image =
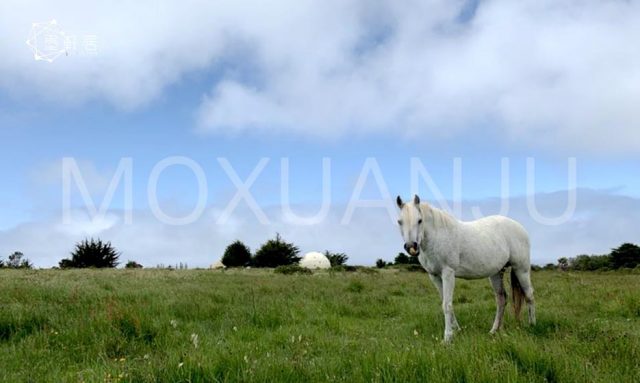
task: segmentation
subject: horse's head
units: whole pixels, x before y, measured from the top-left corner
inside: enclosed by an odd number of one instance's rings
[[[404,203],[399,195],[396,201],[400,211],[398,222],[402,237],[405,243],[404,248],[411,256],[415,256],[419,255],[420,249],[420,244],[422,240],[423,233],[422,226],[423,221],[422,212],[420,208],[420,198],[415,194],[413,201],[409,203]]]

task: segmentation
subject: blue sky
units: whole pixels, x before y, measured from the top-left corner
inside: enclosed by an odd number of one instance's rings
[[[334,232],[346,230],[330,219],[319,227],[291,227],[278,222],[280,199],[280,157],[291,160],[291,199],[302,209],[318,209],[321,202],[322,158],[332,160],[332,201],[338,217],[344,211],[366,158],[376,158],[391,194],[410,195],[410,158],[419,157],[447,200],[452,198],[453,159],[462,160],[462,198],[467,208],[475,201],[497,211],[490,201],[500,195],[501,157],[510,159],[510,197],[515,201],[526,194],[526,158],[536,158],[536,194],[566,195],[568,158],[577,158],[577,188],[587,191],[574,216],[564,227],[530,228],[544,245],[534,252],[534,262],[551,261],[567,252],[602,252],[621,240],[639,241],[629,230],[594,238],[588,245],[576,238],[571,247],[548,240],[569,229],[578,237],[594,228],[598,217],[590,209],[622,206],[620,226],[637,216],[640,197],[637,100],[640,95],[639,53],[629,36],[638,35],[633,16],[640,14],[638,5],[587,1],[576,16],[572,1],[559,8],[550,1],[526,1],[518,5],[503,1],[406,3],[382,2],[374,7],[364,1],[294,3],[267,6],[250,2],[222,2],[211,5],[145,2],[117,11],[105,2],[94,2],[92,10],[72,0],[58,4],[9,2],[0,6],[1,49],[10,56],[0,67],[0,174],[6,181],[0,191],[0,251],[22,250],[41,266],[51,266],[66,254],[73,241],[88,235],[101,235],[148,264],[161,263],[131,238],[146,234],[145,243],[174,232],[179,241],[202,243],[183,255],[169,247],[160,250],[162,263],[185,261],[201,266],[214,262],[228,241],[240,237],[255,247],[277,231],[300,243],[304,251],[329,249],[354,252],[353,263],[372,264],[377,257],[391,259],[401,248],[399,236],[375,211],[360,214],[391,233],[380,239],[385,244],[369,244],[376,231],[348,228],[361,237],[346,241]],[[119,189],[109,211],[116,218],[101,231],[79,229],[65,232],[52,251],[21,236],[57,236],[61,214],[61,158],[76,158],[96,201],[100,201],[121,157],[131,157],[134,162],[134,208],[139,221],[129,228],[118,220],[124,204]],[[188,156],[204,169],[209,187],[207,213],[193,225],[183,228],[164,227],[148,220],[147,181],[152,168],[165,157]],[[271,159],[252,187],[252,194],[275,222],[260,228],[242,202],[234,215],[244,226],[232,229],[211,224],[211,215],[225,206],[237,190],[215,160],[225,156],[244,180],[263,156]],[[74,51],[51,62],[37,61],[26,44],[33,21],[55,20],[69,35],[98,37],[97,53]],[[161,205],[175,212],[189,211],[197,201],[196,180],[185,168],[172,168],[164,172],[158,189]],[[375,182],[369,179],[362,198],[380,198]],[[550,216],[563,212],[553,201],[548,202]],[[74,188],[74,208],[84,210]],[[435,197],[421,184],[423,199]],[[146,11],[156,17],[140,18]],[[354,243],[367,243],[367,251]]]

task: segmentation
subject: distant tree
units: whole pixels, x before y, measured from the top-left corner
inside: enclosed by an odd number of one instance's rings
[[[94,240],[93,238],[90,240],[86,239],[76,244],[75,250],[71,253],[71,259],[62,259],[58,265],[62,268],[87,268],[91,267],[100,268],[113,268],[117,266],[120,253],[112,246],[110,242],[104,243],[100,240]]]
[[[640,247],[634,244],[629,243],[625,243],[620,246],[612,250],[611,255],[611,261],[612,267],[616,269],[621,268],[634,268],[640,264]]]
[[[9,255],[7,260],[3,262],[0,261],[0,267],[16,269],[32,269],[33,265],[28,259],[24,258],[24,254],[17,251]]]
[[[569,262],[568,258],[564,257],[562,257],[558,259],[558,266],[561,270],[565,271],[568,270],[569,266]]]
[[[556,265],[552,263],[548,263],[542,268],[545,270],[554,270],[556,269]]]
[[[125,264],[125,268],[128,269],[139,269],[143,268],[143,266],[135,261],[131,261],[131,260]]]
[[[256,253],[252,261],[253,266],[258,267],[275,267],[293,264],[299,262],[301,258],[298,256],[299,252],[299,248],[293,244],[284,241],[278,233],[275,239],[268,240]]]
[[[401,252],[395,257],[394,262],[394,264],[398,265],[403,264],[409,264],[409,258],[405,253]]]
[[[376,267],[379,268],[383,268],[388,264],[382,259],[377,259],[376,262]]]
[[[59,263],[59,268],[64,269],[70,268],[74,268],[75,267],[73,262],[69,259],[62,259]]]
[[[401,253],[400,251],[394,260],[394,264],[400,265],[403,264],[412,264],[419,265],[419,261],[418,257],[414,256],[409,256],[402,252]]]
[[[222,263],[227,267],[243,267],[249,265],[251,261],[251,253],[249,248],[241,241],[237,240],[228,246],[227,247],[222,258]]]
[[[342,266],[340,265],[345,265],[347,260],[348,260],[348,256],[344,253],[332,253],[327,250],[326,252],[325,250],[325,255],[328,259],[330,261],[331,267]]]
[[[569,259],[570,268],[574,270],[583,271],[593,271],[598,270],[607,269],[611,268],[611,257],[608,255],[580,255],[575,258]]]

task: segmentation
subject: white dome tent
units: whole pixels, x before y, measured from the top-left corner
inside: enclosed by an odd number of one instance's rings
[[[305,254],[299,263],[301,267],[309,269],[329,269],[331,266],[329,259],[323,254],[318,252],[310,252]]]
[[[221,260],[219,260],[215,262],[210,266],[210,269],[223,269],[227,267],[223,264]]]

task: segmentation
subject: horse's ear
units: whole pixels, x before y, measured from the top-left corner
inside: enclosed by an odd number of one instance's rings
[[[417,195],[415,195],[414,198],[414,203],[415,205],[419,205],[420,203],[420,197]]]
[[[396,202],[398,207],[401,209],[403,208],[404,204],[404,203],[401,198],[400,196],[397,196]]]

